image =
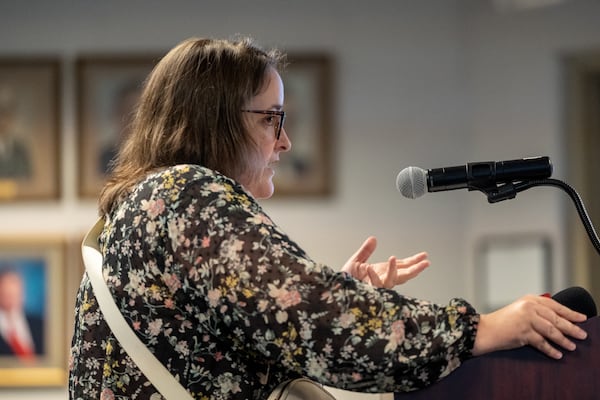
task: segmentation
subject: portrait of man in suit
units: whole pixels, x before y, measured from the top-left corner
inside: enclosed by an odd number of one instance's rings
[[[44,324],[43,317],[28,311],[25,306],[26,294],[24,278],[17,268],[10,266],[0,266],[0,356],[11,355],[26,360],[30,360],[44,353],[45,349],[44,340]]]

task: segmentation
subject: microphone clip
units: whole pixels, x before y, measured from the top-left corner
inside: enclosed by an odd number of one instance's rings
[[[485,194],[486,194],[488,202],[492,204],[505,200],[514,199],[518,193],[536,185],[533,183],[525,180],[524,182],[510,182],[499,185],[489,184],[491,185],[473,185],[469,187],[469,190],[477,190]]]

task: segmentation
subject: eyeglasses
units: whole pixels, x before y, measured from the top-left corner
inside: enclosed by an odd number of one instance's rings
[[[268,110],[247,110],[245,109],[240,111],[244,112],[253,113],[266,115],[275,116],[279,117],[278,122],[274,124],[276,135],[276,140],[279,140],[284,122],[286,113],[284,111]]]

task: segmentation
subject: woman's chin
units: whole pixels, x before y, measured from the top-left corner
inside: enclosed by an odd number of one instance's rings
[[[274,188],[272,184],[271,184],[269,188],[262,193],[261,196],[260,196],[256,198],[263,199],[267,199],[272,197],[274,193]]]
[[[254,190],[251,190],[252,195],[257,199],[267,199],[273,196],[274,192],[274,186],[271,178],[267,179],[269,180],[264,181],[260,184],[255,186]]]

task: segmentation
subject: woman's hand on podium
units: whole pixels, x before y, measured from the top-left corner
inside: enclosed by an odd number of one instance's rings
[[[570,351],[575,350],[576,345],[570,338],[582,340],[587,337],[586,332],[575,324],[587,320],[586,316],[568,308],[548,297],[532,295],[527,295],[508,305],[494,312],[481,315],[473,351],[475,356],[498,350],[505,350],[530,345],[552,358],[557,359],[562,358],[562,352],[555,345]]]

